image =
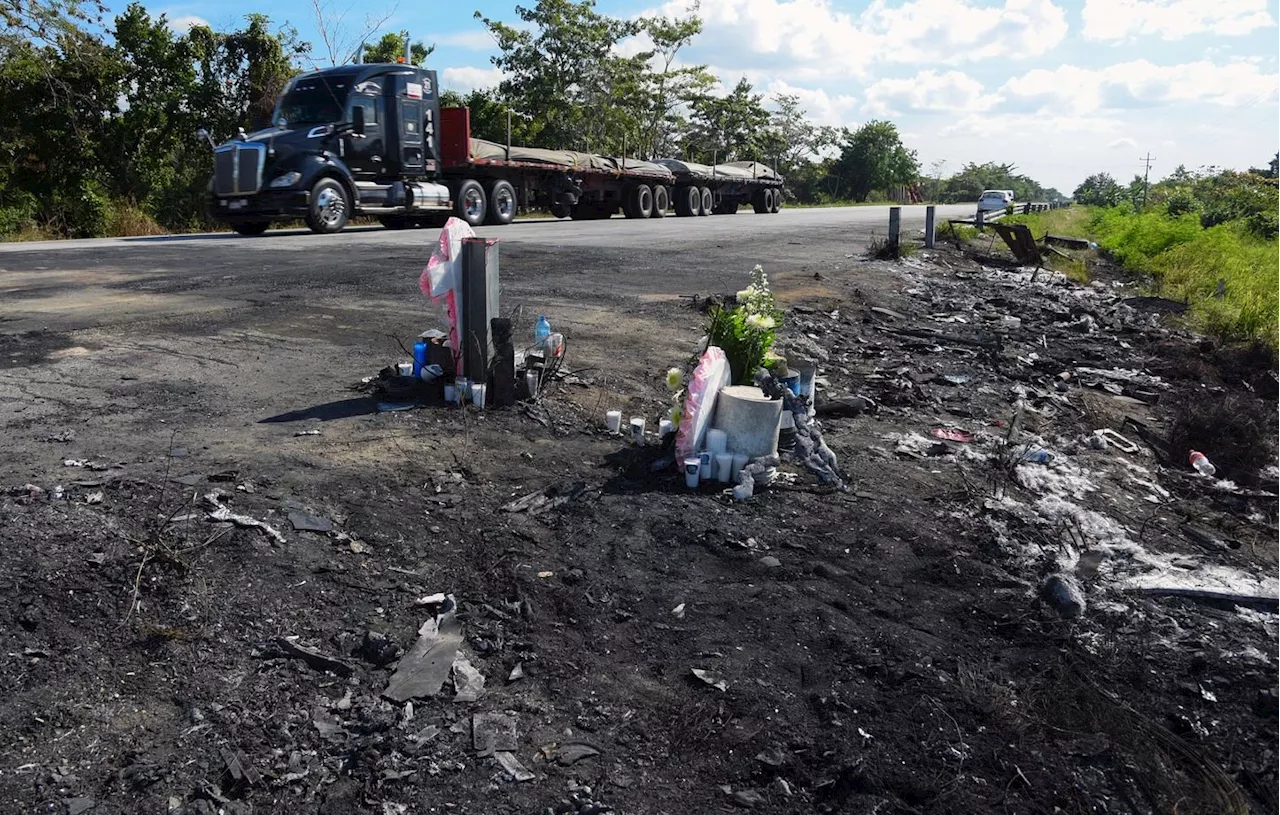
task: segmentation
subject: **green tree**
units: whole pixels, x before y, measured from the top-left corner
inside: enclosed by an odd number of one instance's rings
[[[406,44],[409,40],[409,31],[405,31],[385,33],[375,44],[366,48],[362,59],[363,63],[397,63],[404,57]],[[423,42],[415,42],[410,45],[410,53],[409,64],[422,66],[435,49],[434,44],[428,45]]]
[[[506,76],[499,87],[500,93],[518,112],[528,115],[538,132],[532,134],[545,146],[561,148],[591,147],[602,151],[611,144],[585,144],[591,134],[599,134],[625,116],[631,119],[618,130],[638,132],[639,115],[610,103],[615,93],[633,95],[626,72],[636,70],[636,63],[617,57],[613,48],[624,38],[638,33],[640,22],[619,20],[597,13],[594,0],[539,0],[534,7],[516,6],[515,11],[522,24],[511,25],[476,14],[494,37],[500,53],[490,59]],[[608,138],[620,140],[621,132]]]
[[[1073,194],[1073,198],[1076,202],[1084,205],[1107,206],[1114,206],[1120,201],[1124,194],[1124,190],[1115,180],[1112,176],[1104,172],[1095,174],[1088,177],[1076,188]]]
[[[907,149],[902,143],[896,125],[887,121],[872,120],[854,131],[844,130],[842,150],[832,169],[855,200],[864,202],[873,191],[883,191],[893,186],[913,183],[918,179],[919,165],[915,151]]]
[[[440,100],[441,107],[465,107],[469,109],[472,137],[491,141],[505,145],[508,137],[508,114],[510,110],[511,143],[515,145],[530,145],[536,130],[531,124],[527,116],[517,113],[499,99],[492,90],[474,89],[464,96],[454,91],[446,90],[441,93]]]
[[[641,149],[651,157],[670,155],[678,151],[679,136],[686,126],[686,119],[678,111],[692,99],[707,93],[715,81],[704,65],[676,66],[677,54],[702,31],[702,20],[694,14],[687,17],[674,19],[660,17],[643,19],[640,24],[655,45],[649,58],[658,66],[656,70],[641,69],[648,81],[647,98],[642,119],[642,136]]]
[[[692,99],[690,123],[683,147],[686,157],[703,162],[715,161],[719,163],[742,160],[772,160],[765,148],[773,146],[768,137],[769,113],[762,105],[763,95],[754,93],[751,85],[744,77],[737,83],[732,92],[722,97],[703,95]]]

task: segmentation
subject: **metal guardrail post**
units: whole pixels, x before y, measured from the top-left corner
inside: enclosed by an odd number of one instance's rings
[[[901,206],[891,206],[889,210],[888,240],[890,245],[895,248],[898,247],[900,238],[901,210]]]
[[[979,209],[976,213],[974,222],[977,229],[980,232],[984,231],[984,216],[985,214],[983,210]]]
[[[935,242],[935,229],[936,205],[928,205],[926,209],[924,243],[925,249],[930,249],[934,248]]]

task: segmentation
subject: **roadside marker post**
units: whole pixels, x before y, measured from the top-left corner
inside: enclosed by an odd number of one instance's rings
[[[930,249],[934,248],[935,242],[935,227],[936,205],[927,205],[926,210],[924,243],[925,249]]]
[[[900,230],[901,210],[901,206],[894,206],[889,208],[889,217],[888,236],[889,244],[896,249],[899,244]]]
[[[975,216],[975,226],[979,232],[984,232],[984,210],[978,209]]]

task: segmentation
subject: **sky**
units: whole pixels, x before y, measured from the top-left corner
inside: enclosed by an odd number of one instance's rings
[[[745,76],[764,95],[797,94],[813,121],[852,128],[874,118],[896,122],[907,146],[916,150],[924,173],[950,175],[969,162],[1012,163],[1025,175],[1069,194],[1088,174],[1106,171],[1123,183],[1142,172],[1149,155],[1153,181],[1180,166],[1263,167],[1280,147],[1278,0],[705,0],[699,2],[705,30],[679,57],[687,64],[704,64],[728,88]],[[165,13],[175,29],[204,21],[217,28],[233,27],[250,11],[267,11],[274,22],[292,24],[304,40],[320,43],[312,3],[317,2],[357,37],[369,14],[390,17],[379,31],[408,29],[414,38],[437,45],[428,65],[438,70],[442,86],[462,91],[495,85],[502,77],[489,61],[495,45],[474,13],[511,23],[518,22],[513,3],[404,0],[277,0],[268,7],[250,0],[198,2],[144,2],[153,14]],[[599,11],[618,17],[687,14],[691,0],[598,0]]]

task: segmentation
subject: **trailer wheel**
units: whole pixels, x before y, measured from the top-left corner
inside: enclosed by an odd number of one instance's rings
[[[324,234],[339,232],[347,223],[350,216],[350,204],[346,190],[342,183],[331,177],[325,177],[318,180],[311,191],[307,214],[305,220],[312,232]]]
[[[551,205],[549,210],[550,214],[557,219],[561,219],[570,217],[572,213],[572,207],[567,204],[558,203]]]
[[[774,189],[772,192],[772,201],[770,211],[775,214],[781,211],[782,205],[782,189]]]
[[[473,227],[480,226],[484,221],[487,210],[487,201],[483,187],[476,180],[466,179],[459,185],[455,199],[455,215]]]
[[[244,236],[255,236],[260,235],[266,231],[269,226],[269,222],[264,221],[253,222],[237,224],[232,227],[233,231]]]
[[[516,194],[513,186],[507,180],[498,180],[493,183],[488,192],[488,213],[484,223],[492,225],[507,225],[513,221],[517,211]]]
[[[700,190],[700,204],[698,210],[698,215],[711,215],[714,205],[714,197],[710,188],[703,186]]]
[[[677,217],[690,217],[698,214],[701,203],[701,193],[698,187],[690,186],[677,186],[673,203]]]
[[[653,212],[653,194],[649,185],[641,184],[633,188],[629,193],[624,203],[624,214],[629,218],[648,218]]]
[[[669,205],[669,196],[667,187],[664,185],[658,185],[653,188],[653,208],[651,217],[658,218],[662,218],[666,216]]]
[[[769,200],[768,189],[758,189],[753,192],[751,200],[752,206],[755,214],[765,214],[769,212],[771,207],[771,201]]]

